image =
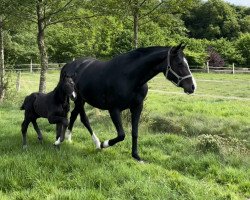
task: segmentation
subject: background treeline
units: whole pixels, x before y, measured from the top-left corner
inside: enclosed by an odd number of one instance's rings
[[[52,26],[48,26],[45,31],[45,41],[49,59],[49,62],[66,62],[78,57],[85,56],[93,56],[106,59],[112,57],[117,54],[131,50],[135,47],[134,36],[134,12],[136,3],[142,6],[138,8],[138,47],[143,47],[153,45],[172,45],[181,42],[187,43],[188,47],[186,53],[189,59],[190,65],[202,65],[209,60],[209,55],[213,53],[218,53],[217,59],[223,59],[224,63],[228,64],[235,63],[242,66],[250,66],[250,8],[231,5],[221,0],[210,0],[205,2],[200,0],[186,1],[156,1],[148,0],[120,1],[110,0],[94,1],[96,0],[80,3],[70,12],[64,15],[72,15],[72,19],[68,18],[56,23]],[[6,63],[28,63],[32,58],[33,62],[39,62],[39,55],[37,47],[37,25],[26,19],[23,15],[11,22],[5,32],[5,43],[4,41]]]

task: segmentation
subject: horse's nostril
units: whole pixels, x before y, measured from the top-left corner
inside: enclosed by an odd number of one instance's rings
[[[195,86],[193,84],[192,86],[192,90],[195,90]]]

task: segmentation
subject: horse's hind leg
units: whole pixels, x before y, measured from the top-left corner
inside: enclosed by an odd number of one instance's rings
[[[31,121],[25,118],[23,122],[21,128],[22,126],[21,130],[22,128],[22,132],[23,144],[23,148],[27,148],[27,140],[26,135],[27,137],[27,132],[28,126],[30,122]]]
[[[101,147],[104,148],[115,145],[117,143],[124,140],[125,136],[125,135],[122,124],[120,114],[120,110],[115,109],[113,110],[109,110],[110,115],[114,125],[115,125],[116,131],[117,129],[117,134],[118,134],[116,138],[109,140],[107,140],[101,143]]]
[[[41,132],[37,124],[36,120],[33,120],[32,123],[34,128],[37,133],[38,137],[38,139],[42,144],[43,137]]]

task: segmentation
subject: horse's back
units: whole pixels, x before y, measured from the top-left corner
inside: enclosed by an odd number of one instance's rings
[[[95,59],[93,58],[81,58],[79,59],[78,59],[68,63],[66,65],[65,64],[61,70],[60,80],[61,78],[62,80],[62,76],[65,75],[75,78],[77,77],[77,76],[80,72],[80,71],[84,70],[85,67],[88,66],[89,63],[95,61]]]

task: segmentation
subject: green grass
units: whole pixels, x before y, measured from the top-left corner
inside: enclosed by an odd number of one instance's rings
[[[42,145],[37,142],[35,130],[30,126],[28,132],[28,150],[21,149],[21,138],[20,127],[23,117],[23,112],[18,109],[25,95],[38,89],[39,74],[21,74],[21,89],[18,94],[12,89],[7,101],[0,106],[0,156],[1,160],[0,169],[0,199],[157,199],[245,199],[250,198],[250,124],[250,104],[249,75],[201,74],[196,74],[198,89],[196,95],[183,95],[181,89],[174,86],[162,76],[158,76],[150,82],[150,91],[146,100],[139,131],[139,148],[141,157],[145,160],[145,164],[140,164],[131,158],[131,138],[128,112],[123,113],[124,124],[127,135],[124,141],[113,147],[100,151],[96,151],[90,136],[78,119],[74,128],[72,145],[66,142],[62,144],[60,150],[55,149],[52,145],[55,139],[55,127],[51,125],[44,119],[40,119],[38,123],[44,135],[44,141]],[[94,131],[102,141],[115,137],[115,130],[106,111],[100,111],[87,106],[87,113]],[[59,75],[55,72],[48,74],[48,82],[47,87],[49,91],[55,86]]]

